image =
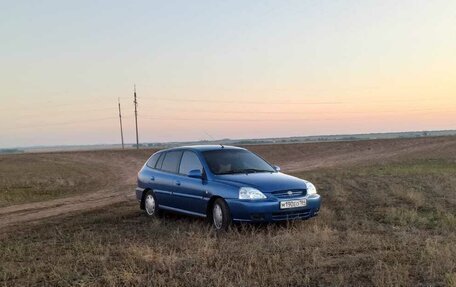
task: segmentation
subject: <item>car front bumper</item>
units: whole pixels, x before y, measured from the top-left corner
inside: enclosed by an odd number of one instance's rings
[[[317,194],[307,196],[284,199],[275,199],[257,200],[259,201],[251,200],[226,199],[230,210],[233,221],[242,222],[271,222],[301,219],[307,219],[318,215],[321,203],[321,197]],[[306,199],[306,206],[302,207],[285,209],[280,208],[280,201],[298,200],[300,199]]]

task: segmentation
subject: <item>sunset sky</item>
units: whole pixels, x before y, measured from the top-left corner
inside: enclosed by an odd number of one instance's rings
[[[117,103],[119,97],[123,108],[125,141],[134,143],[133,84],[138,88],[140,142],[153,142],[229,138],[249,138],[375,132],[456,129],[456,1],[213,1],[0,1],[0,147],[51,145],[120,143]]]

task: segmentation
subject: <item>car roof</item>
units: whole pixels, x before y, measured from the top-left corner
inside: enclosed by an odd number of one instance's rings
[[[192,150],[201,152],[205,151],[220,150],[246,150],[243,148],[234,146],[216,145],[192,145],[188,146],[184,146],[171,148],[163,150],[162,151],[182,150],[184,149],[187,150]]]

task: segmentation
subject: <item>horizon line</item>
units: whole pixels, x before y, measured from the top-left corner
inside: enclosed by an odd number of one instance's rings
[[[437,135],[426,135],[423,137],[446,136],[456,136],[456,129],[445,129],[441,130],[437,129],[438,130],[428,130],[398,131],[380,132],[358,133],[325,134],[302,135],[298,136],[289,136],[269,137],[247,138],[232,138],[210,139],[191,140],[173,141],[151,142],[146,141],[138,144],[140,146],[146,144],[162,144],[162,145],[179,143],[206,142],[212,142],[233,141],[252,140],[250,141],[259,140],[290,139],[301,138],[328,137],[366,136],[373,135],[403,134],[410,133],[416,134],[419,133],[447,133],[449,134]],[[95,144],[77,144],[73,145],[69,144],[55,145],[45,145],[23,146],[0,147],[0,150],[21,149],[29,149],[50,148],[67,147],[65,148],[78,147],[111,146],[121,146],[121,143],[99,143]],[[128,146],[136,147],[136,143],[123,143]]]

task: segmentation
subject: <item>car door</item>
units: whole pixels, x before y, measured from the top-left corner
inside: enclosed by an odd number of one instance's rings
[[[180,159],[182,155],[182,151],[167,151],[158,161],[153,176],[150,180],[154,182],[153,185],[155,186],[154,191],[159,205],[163,207],[167,207],[176,208],[174,200],[172,194],[176,189],[178,183],[177,179],[177,175]]]
[[[183,153],[179,168],[179,184],[173,194],[174,200],[177,208],[193,213],[197,213],[199,215],[205,215],[207,202],[204,198],[206,189],[207,182],[205,179],[188,177],[189,171],[199,169],[204,175],[204,169],[198,156],[195,152],[187,150]]]

